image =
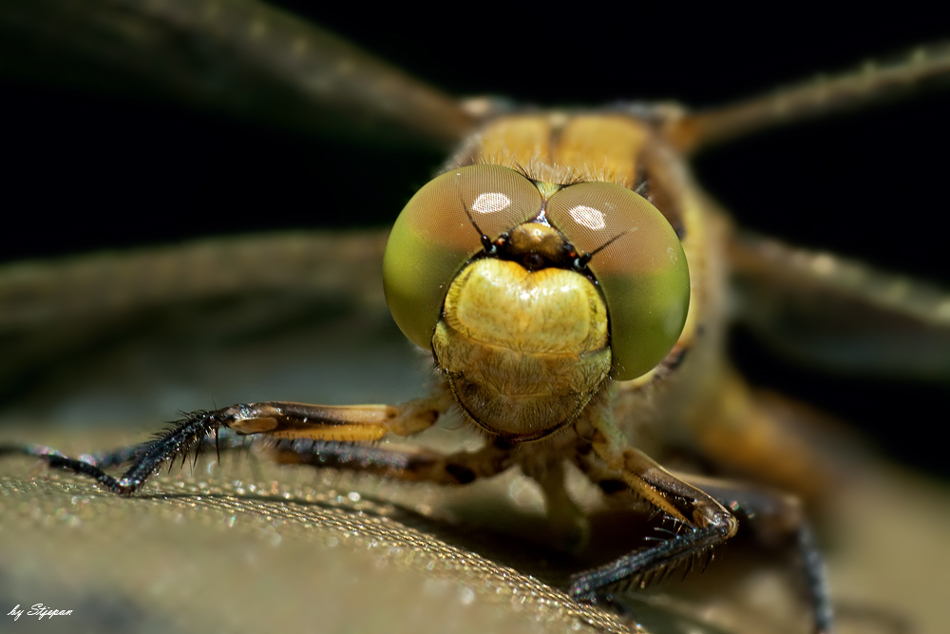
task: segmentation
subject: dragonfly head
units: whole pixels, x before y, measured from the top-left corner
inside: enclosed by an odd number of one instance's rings
[[[524,440],[540,437],[572,421],[608,379],[634,379],[652,369],[668,353],[681,333],[688,309],[689,277],[685,255],[670,224],[650,202],[629,189],[612,183],[586,182],[561,186],[534,182],[519,172],[497,165],[472,165],[448,171],[424,186],[408,203],[393,228],[384,259],[384,283],[388,304],[399,327],[418,346],[431,348],[460,405],[480,425],[490,432]]]

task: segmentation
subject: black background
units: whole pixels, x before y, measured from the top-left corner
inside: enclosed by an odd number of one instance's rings
[[[278,229],[387,223],[437,165],[440,157],[346,146],[296,137],[215,116],[131,99],[119,99],[0,78],[0,112],[4,118],[2,211],[5,260],[183,240],[191,237]],[[556,10],[537,5],[512,9],[493,3],[447,3],[438,8],[369,10],[362,2],[324,12],[301,2],[284,4],[427,81],[457,95],[500,94],[537,104],[598,104],[621,99],[674,99],[694,107],[715,105],[829,71],[846,70],[868,59],[946,38],[945,17],[900,6],[878,14],[833,14],[822,8],[768,5],[768,11],[726,14],[719,7],[595,5]],[[831,250],[950,286],[950,265],[946,263],[947,197],[950,91],[935,91],[882,107],[764,134],[705,154],[695,164],[701,183],[746,225],[801,245]],[[809,400],[871,432],[890,453],[910,463],[947,473],[943,454],[931,440],[947,420],[948,388],[898,382],[845,380],[778,363],[749,341],[741,340],[737,358],[754,381]]]

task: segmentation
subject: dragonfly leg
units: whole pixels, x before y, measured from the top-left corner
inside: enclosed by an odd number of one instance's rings
[[[584,455],[580,463],[581,468],[608,493],[630,492],[675,521],[678,530],[672,537],[647,548],[626,555],[605,566],[581,573],[572,578],[570,592],[575,598],[593,600],[610,588],[625,587],[648,573],[673,567],[693,560],[734,535],[738,527],[737,520],[723,505],[707,493],[675,476],[639,450],[630,446],[614,424],[609,411],[605,409],[595,427],[591,440],[592,452]]]
[[[0,455],[19,454],[39,457],[51,466],[94,478],[102,487],[121,495],[132,495],[140,489],[151,475],[167,462],[198,449],[209,435],[223,428],[230,429],[240,435],[256,435],[275,440],[309,439],[330,441],[365,442],[378,440],[387,435],[408,436],[431,427],[447,406],[445,398],[438,396],[411,401],[403,405],[325,406],[286,402],[267,402],[236,405],[212,411],[200,411],[187,414],[154,440],[136,448],[126,448],[104,454],[71,458],[46,446],[9,444],[0,446]],[[105,468],[131,459],[133,464],[118,478],[104,472]]]
[[[408,449],[357,443],[314,440],[277,441],[272,451],[272,456],[278,463],[306,465],[358,471],[378,475],[382,477],[407,481],[423,481],[441,484],[467,484],[479,478],[489,477],[502,472],[510,466],[509,448],[505,442],[490,442],[480,449],[472,452],[463,451],[447,454],[421,447]]]
[[[688,526],[699,529],[714,528],[722,533],[722,539],[727,539],[736,533],[736,522],[728,510],[707,493],[679,479],[641,451],[629,445],[626,439],[613,423],[610,411],[604,410],[591,439],[591,449],[606,469],[614,472],[633,493],[666,515]]]
[[[594,600],[618,589],[624,589],[644,578],[648,574],[661,572],[692,561],[706,554],[714,546],[726,541],[736,533],[739,524],[733,514],[709,494],[673,475],[637,449],[627,447],[615,452],[603,447],[599,438],[595,435],[594,446],[597,455],[603,462],[596,465],[590,460],[583,461],[581,467],[607,493],[632,493],[656,508],[676,522],[676,531],[671,533],[669,538],[623,556],[606,565],[574,575],[571,580],[570,594],[579,600]]]
[[[717,479],[665,472],[668,477],[679,484],[673,486],[665,485],[667,494],[678,496],[690,488],[713,500],[729,517],[719,523],[706,526],[679,518],[677,530],[647,547],[635,551],[603,566],[577,574],[571,580],[570,593],[578,599],[598,600],[662,573],[679,564],[687,564],[709,555],[713,547],[723,542],[735,533],[739,522],[750,528],[762,542],[772,545],[793,543],[794,550],[798,555],[806,592],[814,617],[814,633],[825,634],[832,632],[833,617],[823,563],[801,505],[797,498],[774,490]],[[624,486],[630,478],[618,479],[618,473],[602,463],[588,459],[580,464],[590,478],[609,496],[631,492],[651,501],[635,487]],[[659,477],[654,480],[663,485],[667,477]]]
[[[113,468],[132,461],[150,442],[127,445],[109,450],[92,453],[81,454],[77,459],[102,469]],[[207,436],[202,439],[200,445],[201,449],[212,448],[220,455],[220,451],[226,451],[247,448],[247,438],[236,433],[227,428],[220,428],[214,436]],[[7,455],[19,455],[37,457],[45,460],[47,455],[57,455],[65,457],[61,452],[49,446],[32,443],[0,443],[0,456]]]
[[[790,541],[799,563],[805,584],[805,589],[814,617],[815,632],[828,634],[832,631],[833,613],[823,560],[815,541],[811,527],[807,520],[801,503],[796,497],[771,489],[719,479],[694,476],[684,476],[729,508],[742,524],[751,528],[760,542],[773,545],[786,544]]]

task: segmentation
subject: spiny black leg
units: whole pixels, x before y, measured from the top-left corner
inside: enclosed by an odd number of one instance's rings
[[[254,435],[281,443],[276,453],[283,462],[307,462],[391,472],[400,477],[457,483],[467,482],[483,475],[492,475],[507,466],[508,449],[491,445],[481,451],[469,454],[463,452],[449,456],[424,451],[402,454],[403,464],[387,463],[400,456],[399,451],[390,453],[359,447],[358,443],[372,442],[388,435],[413,435],[431,427],[445,408],[444,397],[438,396],[414,400],[398,406],[382,405],[330,406],[278,401],[234,405],[226,408],[187,414],[154,440],[138,447],[72,458],[48,447],[37,445],[0,445],[0,454],[35,455],[51,466],[91,477],[104,487],[120,495],[130,495],[138,491],[149,477],[164,464],[180,456],[183,464],[189,453],[212,443],[220,451],[219,432],[226,436],[225,447],[238,445],[236,436]],[[119,478],[106,474],[103,469],[131,460],[130,468]],[[326,449],[327,460],[314,460],[315,448]]]
[[[814,613],[815,623],[815,631],[820,634],[832,634],[834,618],[823,558],[816,546],[810,526],[803,522],[797,532],[797,543],[806,582],[806,587]]]
[[[671,481],[690,484],[715,501],[732,522],[739,521],[754,532],[756,538],[764,544],[785,547],[793,540],[799,559],[808,599],[814,615],[814,633],[829,634],[833,631],[833,615],[822,559],[816,547],[802,508],[795,498],[776,491],[746,484],[682,474],[668,474]],[[678,524],[681,530],[653,546],[636,551],[608,565],[576,575],[571,580],[570,593],[578,599],[591,600],[604,596],[607,592],[620,586],[628,587],[635,581],[649,581],[658,574],[662,575],[678,563],[698,560],[702,556],[711,557],[711,548],[729,536],[720,532],[723,522],[717,521],[703,527],[692,527],[685,523]],[[607,496],[628,495],[630,483],[589,455],[582,455],[578,464]]]
[[[0,457],[11,455],[20,455],[44,458],[48,455],[62,455],[59,451],[45,445],[22,443],[0,443]]]
[[[131,461],[151,442],[133,444],[102,452],[81,454],[77,459],[90,465],[105,469],[116,467]],[[243,449],[247,447],[247,438],[239,435],[228,428],[219,428],[213,437],[206,436],[197,447],[214,447],[219,458],[221,450]],[[20,455],[37,457],[46,460],[48,456],[53,455],[65,457],[61,452],[48,446],[36,444],[0,443],[0,457],[7,455]]]
[[[115,467],[133,460],[150,443],[126,446],[108,451],[80,455],[78,459],[103,469]],[[220,462],[220,454],[222,450],[246,449],[248,445],[248,439],[225,427],[220,427],[214,431],[214,435],[208,434],[196,445],[196,449],[214,448]]]
[[[679,562],[711,553],[710,549],[724,539],[723,528],[710,527],[705,529],[690,529],[652,547],[622,557],[604,566],[575,575],[571,578],[570,595],[579,600],[594,601],[611,596],[608,591],[623,591],[639,580],[648,580],[653,573],[658,572],[661,576],[672,566]],[[795,531],[798,551],[800,556],[809,600],[814,613],[814,634],[831,634],[833,630],[833,613],[822,558],[814,543],[810,527],[803,521]]]
[[[578,599],[591,600],[610,590],[625,588],[639,581],[647,582],[664,576],[680,565],[691,565],[711,548],[731,538],[738,530],[738,522],[730,510],[709,493],[666,470],[641,451],[629,446],[617,448],[623,441],[610,440],[618,434],[606,426],[605,431],[594,435],[591,452],[580,454],[578,464],[588,477],[608,495],[625,496],[619,499],[627,500],[632,495],[645,501],[675,524],[676,531],[659,530],[669,535],[658,538],[655,544],[632,552],[604,566],[577,574],[571,578],[570,594]]]
[[[661,574],[681,562],[697,558],[713,546],[721,542],[729,536],[731,528],[726,523],[702,528],[694,528],[682,525],[683,530],[658,544],[623,556],[606,565],[571,576],[569,593],[576,599],[590,601],[605,595],[607,590],[622,591],[651,573],[659,570]]]
[[[194,412],[177,422],[166,432],[160,435],[152,442],[134,447],[129,447],[111,452],[86,456],[81,459],[70,458],[55,450],[41,445],[15,444],[0,445],[0,455],[15,454],[35,456],[47,462],[51,467],[60,468],[93,478],[102,486],[120,495],[131,495],[138,491],[149,477],[165,463],[179,456],[184,456],[194,449],[213,431],[227,422],[224,414],[229,410],[220,410],[216,412]],[[122,476],[117,478],[105,473],[102,469],[130,460],[134,462]]]

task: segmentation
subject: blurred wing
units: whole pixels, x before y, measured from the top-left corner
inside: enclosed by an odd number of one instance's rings
[[[866,265],[829,254],[796,249],[763,237],[745,233],[734,237],[729,251],[734,277],[739,320],[747,325],[764,341],[786,356],[834,370],[857,374],[950,381],[950,292],[907,277],[880,272]]]
[[[944,43],[927,46],[921,46],[903,55],[878,63],[869,61],[855,71],[835,76],[818,78],[724,106],[687,114],[672,123],[669,133],[674,143],[686,153],[754,134],[769,128],[796,123],[808,119],[862,107],[904,95],[919,87],[940,82],[946,84],[950,74],[950,45]]]
[[[129,423],[163,421],[180,409],[208,408],[218,404],[278,398],[345,403],[359,399],[402,401],[425,392],[427,364],[413,358],[413,348],[396,329],[386,309],[379,272],[386,234],[382,232],[302,232],[246,237],[206,239],[180,245],[98,253],[44,261],[13,263],[0,267],[0,401],[6,420],[105,421]]]
[[[306,134],[340,137],[375,143],[408,143],[441,150],[451,148],[470,128],[472,121],[455,100],[395,69],[337,37],[293,15],[255,0],[229,0],[220,2],[109,0],[10,0],[0,4],[0,72],[40,82],[68,85],[110,93],[159,99]]]

